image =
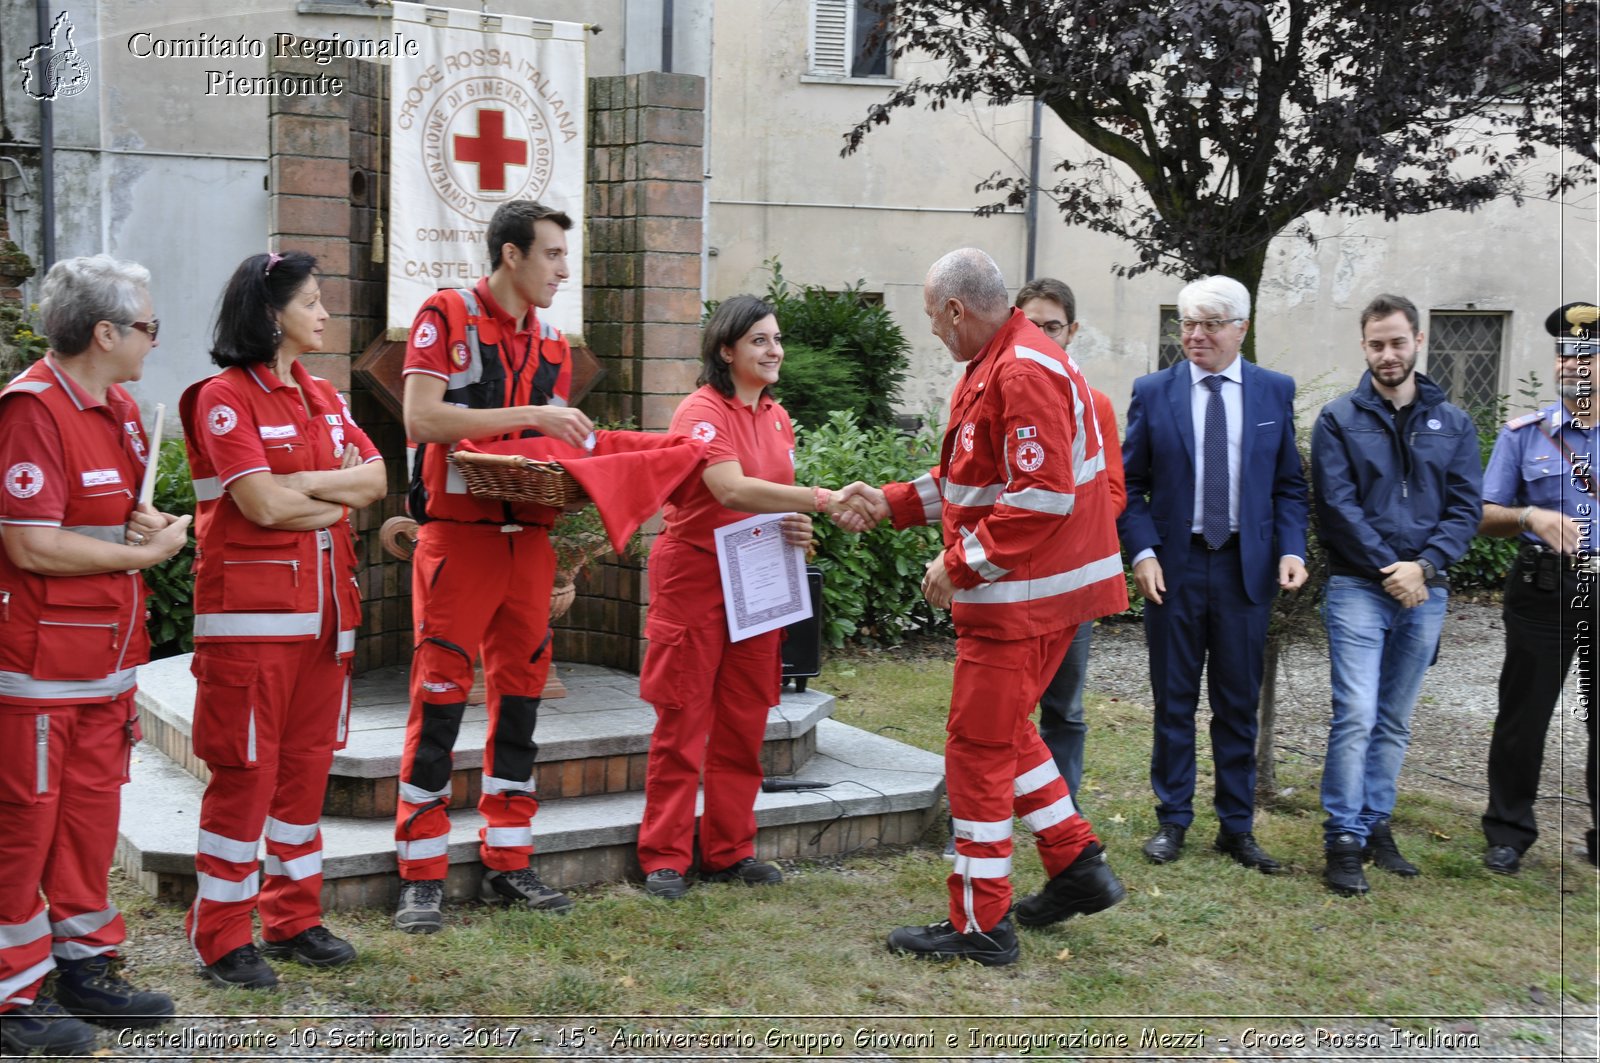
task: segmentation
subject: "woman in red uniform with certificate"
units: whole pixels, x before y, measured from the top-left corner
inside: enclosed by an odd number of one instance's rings
[[[788,543],[805,548],[812,540],[810,512],[826,512],[854,531],[861,528],[829,489],[794,485],[794,432],[789,417],[772,395],[784,355],[774,307],[757,297],[740,294],[720,304],[705,327],[699,388],[681,402],[670,429],[707,444],[703,474],[686,482],[664,507],[665,526],[649,559],[650,605],[645,629],[649,644],[640,677],[640,694],[658,713],[649,753],[638,853],[649,894],[667,899],[684,897],[693,851],[697,789],[704,774],[704,811],[700,822],[701,882],[781,883],[780,869],[754,860],[755,800],[761,781],[760,753],[769,709],[778,703],[781,682],[780,631],[730,642],[714,544],[714,530],[755,513],[786,513],[782,530]]]
[[[355,949],[321,925],[322,852],[319,820],[334,749],[343,744],[348,719],[350,666],[361,616],[350,511],[381,499],[387,487],[383,462],[333,385],[308,373],[299,356],[322,349],[325,312],[311,255],[292,252],[250,256],[237,268],[224,293],[211,356],[223,371],[187,389],[181,407],[197,503],[194,749],[212,771],[200,810],[196,899],[185,921],[205,978],[222,986],[269,987],[278,979],[262,955],[330,967],[354,960]],[[260,907],[264,949],[253,946],[251,912]],[[260,879],[256,851],[266,833],[265,877]]]

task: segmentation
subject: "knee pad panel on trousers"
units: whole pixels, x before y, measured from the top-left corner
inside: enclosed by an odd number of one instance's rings
[[[423,703],[421,726],[410,775],[405,781],[411,785],[430,793],[446,789],[450,784],[452,764],[451,756],[465,708],[465,701],[449,704]]]
[[[505,780],[522,780],[531,778],[538,749],[534,736],[540,702],[540,698],[515,695],[501,695],[494,731],[489,740],[492,756],[492,771],[487,773]]]

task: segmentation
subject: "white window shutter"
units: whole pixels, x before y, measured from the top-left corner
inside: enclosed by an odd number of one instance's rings
[[[853,0],[811,0],[810,67],[812,73],[847,77],[850,70],[851,19]]]

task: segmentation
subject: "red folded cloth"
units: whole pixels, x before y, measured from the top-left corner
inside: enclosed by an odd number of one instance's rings
[[[547,437],[481,443],[462,441],[457,449],[483,453],[523,456],[531,460],[557,461],[568,471],[595,504],[614,550],[623,552],[631,535],[661,507],[670,494],[686,479],[697,471],[704,456],[705,445],[684,435],[604,430],[595,432],[596,444],[592,453]]]

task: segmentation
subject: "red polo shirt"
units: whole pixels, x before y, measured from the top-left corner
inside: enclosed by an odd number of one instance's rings
[[[675,412],[669,430],[706,443],[705,467],[738,460],[744,475],[786,485],[794,483],[795,434],[787,412],[771,396],[763,395],[752,408],[735,397],[725,397],[711,386],[703,386],[682,401]],[[718,503],[699,475],[692,475],[672,496],[664,508],[665,532],[704,550],[714,550],[714,529],[747,518],[750,514],[725,508]]]

